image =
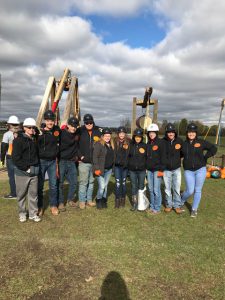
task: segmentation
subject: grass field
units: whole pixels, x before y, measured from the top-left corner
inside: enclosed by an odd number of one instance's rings
[[[183,215],[177,215],[173,212],[169,214],[162,213],[156,216],[149,215],[145,212],[130,212],[130,206],[127,200],[125,209],[115,210],[113,193],[114,185],[114,177],[109,185],[109,208],[101,211],[92,208],[81,211],[77,209],[69,209],[57,217],[53,217],[47,208],[41,223],[36,224],[30,221],[22,224],[18,221],[16,200],[5,200],[1,198],[8,190],[7,180],[0,180],[0,233],[1,237],[0,250],[0,299],[69,299],[80,300],[109,299],[114,300],[184,299],[224,299],[225,291],[225,262],[224,258],[225,244],[225,215],[224,204],[225,180],[218,180],[208,179],[204,186],[201,204],[197,219],[191,219],[188,207]],[[130,194],[130,185],[128,181],[128,194]]]

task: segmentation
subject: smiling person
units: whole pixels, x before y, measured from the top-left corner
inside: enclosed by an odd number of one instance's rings
[[[114,144],[112,139],[111,138],[112,133],[110,129],[108,128],[104,128],[102,132],[102,134],[101,138],[99,142],[94,143],[93,152],[93,171],[96,176],[97,176],[98,186],[97,197],[96,199],[97,209],[106,208],[107,208],[107,190],[110,177],[112,173],[112,169],[114,164]]]
[[[200,203],[201,197],[201,193],[206,176],[206,164],[208,158],[215,155],[218,149],[211,143],[204,140],[198,138],[197,131],[198,133],[198,128],[195,123],[190,123],[187,127],[186,133],[187,131],[186,139],[183,144],[182,151],[184,157],[183,162],[184,173],[186,186],[184,193],[182,195],[182,204],[184,204],[191,195],[194,194],[191,215],[191,217],[197,217],[197,211]]]
[[[94,142],[99,141],[101,136],[101,131],[100,133],[99,128],[95,125],[93,117],[91,114],[85,114],[83,118],[84,125],[80,127],[78,131],[79,139],[78,154],[79,160],[79,164],[78,168],[79,172],[79,205],[80,209],[85,209],[85,207],[93,207],[97,205],[92,201],[93,195],[94,179],[92,162],[93,164],[93,146]]]
[[[19,210],[19,221],[23,223],[27,221],[26,196],[28,201],[29,219],[35,222],[42,221],[38,215],[38,208],[37,204],[38,200],[38,175],[39,171],[38,158],[38,154],[37,143],[34,137],[35,133],[36,125],[36,121],[32,118],[26,118],[23,123],[24,133],[21,133],[13,142],[13,146],[12,157],[15,167],[16,188],[17,194],[17,198]]]
[[[40,169],[38,183],[38,199],[39,215],[41,216],[43,213],[43,191],[46,172],[48,174],[49,180],[49,200],[50,208],[52,215],[56,216],[59,214],[58,205],[58,192],[57,169],[57,160],[59,152],[60,134],[60,128],[55,125],[55,114],[51,110],[47,110],[44,114],[44,118],[45,122],[43,126],[41,134],[38,137],[38,145],[40,164]]]
[[[173,208],[177,214],[180,214],[184,211],[180,208],[182,207],[180,192],[181,182],[181,158],[182,156],[181,151],[183,142],[181,138],[178,137],[175,127],[172,123],[167,123],[165,130],[165,136],[163,139],[165,147],[166,153],[166,164],[163,177],[165,186],[165,198],[166,206],[164,210],[167,213],[171,212]]]

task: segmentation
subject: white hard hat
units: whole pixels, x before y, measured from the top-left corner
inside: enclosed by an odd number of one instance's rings
[[[18,117],[13,115],[14,116],[10,116],[7,122],[9,124],[18,124],[19,126],[20,123]]]
[[[36,126],[36,122],[35,119],[31,118],[26,118],[23,123],[23,126]]]
[[[159,130],[159,128],[157,124],[151,123],[153,124],[151,124],[147,127],[147,131],[149,132],[153,131],[154,132],[158,132]]]

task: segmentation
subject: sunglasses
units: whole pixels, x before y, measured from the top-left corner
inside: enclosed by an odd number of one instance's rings
[[[92,125],[94,123],[90,121],[91,122],[85,122],[85,125]]]
[[[31,126],[26,126],[26,128],[31,129],[35,129],[35,127]]]

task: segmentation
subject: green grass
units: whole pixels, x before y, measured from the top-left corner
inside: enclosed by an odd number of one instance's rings
[[[29,221],[23,224],[19,223],[18,218],[16,200],[8,200],[0,199],[0,232],[1,236],[0,251],[0,284],[1,290],[0,299],[74,299],[78,300],[111,299],[131,300],[154,299],[224,299],[225,266],[224,257],[225,243],[224,180],[207,179],[204,187],[198,219],[191,219],[188,209],[183,215],[179,216],[173,212],[169,214],[162,213],[156,216],[150,216],[143,212],[130,212],[130,207],[127,201],[125,209],[114,210],[113,205],[114,197],[112,193],[114,185],[113,178],[109,186],[109,209],[100,211],[93,208],[82,211],[78,209],[70,209],[54,218],[47,209],[41,223],[35,224]],[[7,182],[1,181],[0,197],[9,190]]]

